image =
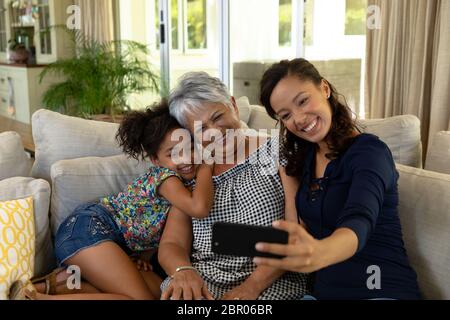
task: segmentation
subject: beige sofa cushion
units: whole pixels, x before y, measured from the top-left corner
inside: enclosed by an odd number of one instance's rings
[[[35,220],[36,242],[35,265],[35,275],[38,276],[48,273],[55,266],[53,246],[50,233],[49,218],[50,186],[48,182],[44,180],[39,180],[28,178],[17,177],[0,181],[0,201],[4,201],[21,199],[33,197],[33,201]]]
[[[117,155],[122,153],[115,140],[115,136],[118,129],[118,124],[93,121],[62,115],[58,113],[47,110],[39,110],[32,116],[33,135],[36,148],[35,155],[36,159],[32,171],[32,176],[36,178],[41,178],[50,182],[50,172],[52,164],[60,160],[71,159],[90,156],[101,157]]]
[[[269,129],[267,130],[275,129],[277,126],[277,121],[271,118],[267,113],[264,107],[259,106],[255,105],[251,105],[251,112],[248,124],[248,126],[252,129],[258,130],[263,129]]]
[[[410,115],[404,115],[390,118],[382,119],[359,120],[363,127],[364,131],[373,134],[377,136],[388,145],[393,155],[395,161],[400,164],[419,168],[423,168],[422,157],[422,145],[421,138],[420,121],[417,117]]]
[[[0,134],[0,180],[15,177],[28,177],[30,173],[31,162],[24,149],[21,138],[18,133],[12,132],[5,132]]]
[[[450,299],[450,199],[449,195],[450,185],[450,175],[441,174],[405,166],[398,165],[398,170],[400,174],[399,186],[400,204],[399,211],[404,234],[405,242],[410,260],[418,275],[420,288],[426,299]]]
[[[93,157],[76,159],[59,161],[52,166],[51,171],[52,188],[51,209],[51,225],[53,234],[55,234],[60,224],[80,205],[92,201],[96,201],[102,197],[118,193],[124,189],[126,185],[145,172],[153,165],[148,162],[139,162],[129,159],[123,155],[118,156],[99,158]]]
[[[240,120],[245,123],[248,124],[250,117],[251,112],[251,108],[248,97],[245,97],[245,96],[236,100],[237,108],[238,106]]]
[[[432,171],[443,173],[450,174],[450,131],[443,131],[438,133],[434,136],[433,140],[429,148],[426,163],[426,169]]]

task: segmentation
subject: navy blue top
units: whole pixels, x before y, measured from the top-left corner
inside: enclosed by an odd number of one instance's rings
[[[315,150],[310,150],[306,157],[304,177],[296,198],[298,215],[303,220],[312,236],[318,239],[323,239],[333,234],[336,229],[349,228],[355,232],[359,241],[356,255],[344,262],[326,268],[316,272],[313,295],[319,299],[366,299],[381,298],[404,299],[420,299],[421,295],[418,287],[416,274],[410,266],[402,237],[402,232],[398,212],[399,197],[397,184],[399,176],[390,150],[378,137],[368,134],[361,134],[355,138],[352,144],[345,153],[328,164],[323,179],[314,179]],[[314,182],[321,187],[313,192],[309,185]],[[380,282],[381,289],[377,289],[376,274],[381,275]]]

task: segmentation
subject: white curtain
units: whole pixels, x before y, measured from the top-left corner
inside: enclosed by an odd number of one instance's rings
[[[75,4],[79,6],[81,10],[81,29],[88,38],[102,42],[109,41],[114,39],[114,23],[113,0],[75,0]]]
[[[381,29],[367,30],[366,98],[368,118],[382,118],[405,114],[412,114],[421,118],[424,147],[425,151],[430,139],[436,132],[450,129],[450,0],[369,0],[369,5],[377,5],[381,10]]]

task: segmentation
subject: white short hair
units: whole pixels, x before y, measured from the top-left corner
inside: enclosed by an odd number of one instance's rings
[[[183,126],[187,128],[187,114],[200,111],[205,108],[205,103],[219,103],[232,108],[232,100],[229,91],[223,82],[219,79],[211,76],[204,72],[189,72],[180,78],[179,84],[171,93],[169,97],[170,114]]]

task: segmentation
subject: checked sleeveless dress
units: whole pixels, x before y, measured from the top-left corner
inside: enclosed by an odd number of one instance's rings
[[[261,226],[271,226],[273,221],[284,219],[284,194],[281,180],[278,174],[278,137],[266,140],[268,141],[262,145],[242,163],[218,176],[214,177],[215,195],[214,205],[208,217],[201,220],[193,219],[193,243],[191,259],[193,265],[198,271],[206,283],[213,296],[218,299],[226,293],[246,280],[256,268],[251,258],[219,255],[211,251],[212,228],[214,223],[219,222],[237,223]],[[261,300],[282,300],[301,299],[307,292],[308,275],[298,273],[286,273],[263,292],[259,298]],[[171,281],[168,277],[161,286],[163,291]]]

